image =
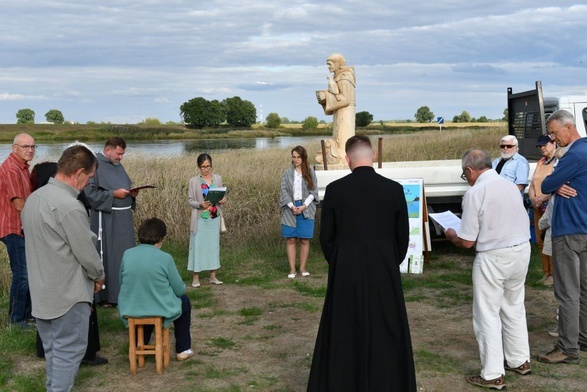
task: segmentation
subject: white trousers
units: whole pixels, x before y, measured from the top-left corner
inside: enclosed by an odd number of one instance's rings
[[[476,338],[478,343],[482,368],[480,376],[487,380],[495,379],[505,374],[504,358],[510,367],[517,367],[530,360],[530,354],[524,301],[525,297],[525,290],[524,285],[530,259],[530,243],[524,243],[520,245],[483,252],[478,252],[474,261],[472,276],[473,282],[473,325]]]

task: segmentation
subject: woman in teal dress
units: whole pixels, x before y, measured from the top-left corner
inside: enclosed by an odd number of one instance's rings
[[[188,203],[192,209],[190,225],[190,238],[188,262],[187,270],[193,271],[192,287],[196,288],[200,286],[199,274],[203,271],[210,271],[210,284],[223,284],[216,276],[216,272],[220,267],[219,247],[220,237],[220,207],[226,202],[225,198],[219,201],[217,206],[205,200],[209,189],[223,186],[222,179],[219,175],[212,173],[212,159],[210,155],[204,153],[197,156],[197,163],[200,173],[189,180]]]

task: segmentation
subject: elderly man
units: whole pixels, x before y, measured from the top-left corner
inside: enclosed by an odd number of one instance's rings
[[[522,194],[528,184],[529,172],[529,164],[527,160],[518,153],[518,141],[516,137],[512,135],[507,135],[502,137],[499,144],[501,151],[501,157],[494,160],[491,167],[501,176],[507,179],[511,182],[517,185]]]
[[[521,201],[521,196],[518,188],[491,169],[491,162],[489,154],[480,150],[468,150],[462,158],[463,177],[472,187],[464,194],[462,205],[462,222],[458,233],[453,229],[446,229],[445,237],[459,247],[470,248],[475,245],[477,253],[474,261],[472,274],[473,282],[473,326],[479,348],[482,367],[480,375],[467,376],[466,380],[473,385],[500,390],[506,387],[505,370],[513,371],[523,375],[530,373],[530,356],[524,299],[525,292],[524,285],[530,259],[529,228],[528,217]]]
[[[126,149],[126,142],[121,137],[112,137],[106,142],[102,153],[96,154],[99,164],[94,177],[90,181],[84,191],[91,206],[91,230],[98,235],[98,242],[97,247],[102,257],[106,275],[106,288],[96,296],[96,302],[106,306],[116,306],[120,289],[120,270],[123,253],[136,245],[134,231],[132,212],[138,191],[129,191],[132,182],[121,163]]]
[[[403,294],[399,266],[407,253],[409,238],[409,227],[407,207],[403,189],[401,185],[376,173],[373,166],[375,155],[368,137],[356,134],[345,143],[346,160],[353,173],[328,185],[323,202],[321,221],[320,240],[325,258],[329,264],[328,286],[313,357],[308,387],[308,392],[337,391],[417,391],[410,333]],[[378,207],[376,213],[365,215],[365,193],[348,190],[369,189],[369,203]]]
[[[580,137],[572,114],[564,110],[559,110],[552,114],[547,121],[547,128],[549,133],[559,146],[566,147],[566,153],[559,161],[553,172],[543,180],[541,188],[543,194],[558,192],[554,202],[551,226],[552,246],[553,250],[554,288],[555,297],[559,305],[558,330],[559,339],[553,350],[538,357],[538,361],[546,363],[576,363],[580,362],[579,351],[587,351],[587,175],[587,139]]]
[[[31,301],[29,291],[25,250],[25,238],[22,230],[21,213],[27,198],[31,192],[29,162],[34,158],[36,146],[33,138],[29,135],[24,133],[16,136],[12,146],[12,152],[0,167],[0,240],[6,245],[12,273],[12,280],[8,310],[10,323],[25,328],[30,328],[26,321],[32,321],[31,310]]]
[[[95,155],[84,146],[74,146],[65,150],[58,162],[57,173],[48,183],[31,194],[22,212],[23,228],[27,237],[26,246],[33,311],[33,315],[37,318],[37,327],[45,351],[47,379],[46,391],[68,391],[72,389],[77,372],[85,352],[88,340],[88,326],[94,292],[100,291],[104,281],[103,267],[95,248],[95,235],[91,232],[86,211],[77,198],[93,175],[97,164]]]

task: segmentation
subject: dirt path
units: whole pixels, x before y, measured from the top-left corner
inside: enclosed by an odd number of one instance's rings
[[[180,390],[201,391],[305,391],[312,353],[323,301],[321,298],[302,295],[285,280],[275,288],[264,288],[226,284],[222,286],[204,287],[198,290],[211,290],[215,306],[193,310],[192,333],[196,355],[190,360],[180,363],[172,359],[170,367],[160,376],[155,375],[154,360],[148,360],[145,369],[140,369],[136,377],[129,374],[126,331],[101,332],[103,343],[102,354],[111,361],[107,366],[93,368],[82,367],[78,376],[78,391],[176,391]],[[440,307],[426,300],[407,303],[417,370],[418,384],[422,391],[474,391],[479,389],[468,385],[463,379],[466,374],[478,374],[480,367],[477,348],[472,328],[470,304],[446,307]],[[508,389],[523,391],[584,391],[587,385],[587,355],[582,353],[582,365],[545,365],[532,361],[533,374],[529,376],[507,375]],[[527,288],[527,310],[532,356],[549,349],[555,342],[546,332],[554,323],[555,300],[550,290]],[[44,362],[24,357],[19,372],[44,372]],[[315,274],[307,282],[323,285],[326,277]],[[116,317],[116,310],[109,310],[101,318]]]

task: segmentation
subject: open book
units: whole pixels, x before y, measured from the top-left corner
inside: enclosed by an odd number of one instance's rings
[[[223,199],[227,191],[227,187],[216,187],[214,188],[210,188],[205,198],[205,201],[209,201],[213,204],[217,204],[221,199]]]

